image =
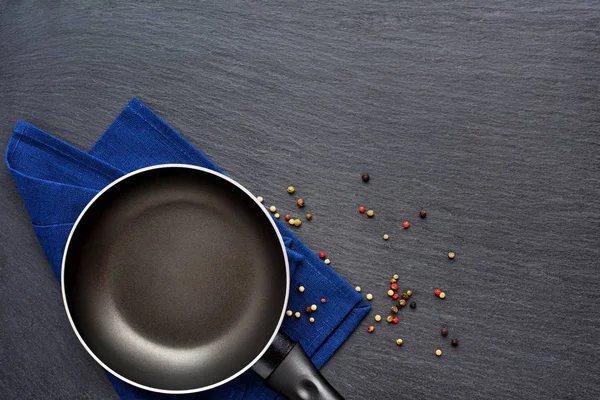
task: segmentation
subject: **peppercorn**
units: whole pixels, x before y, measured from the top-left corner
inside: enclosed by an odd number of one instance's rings
[[[324,259],[326,258],[326,254],[327,253],[321,252],[318,254],[319,258]]]
[[[361,175],[362,180],[366,183],[367,182],[371,179],[370,178],[369,174],[365,173]]]
[[[394,314],[397,314],[399,310],[397,306],[393,306],[392,305],[391,310]]]
[[[386,319],[386,320],[388,323],[392,323],[393,322],[393,318],[392,316],[388,316]]]
[[[310,317],[309,320],[310,323],[314,323],[315,321],[314,317]]]
[[[372,326],[368,326],[368,332],[370,333],[374,332],[375,328],[375,327],[371,325]]]
[[[295,219],[294,221],[294,225],[297,227],[301,226],[302,222],[300,219]]]
[[[300,207],[304,207],[305,205],[305,203],[303,199],[301,198],[297,200],[297,205]]]
[[[360,286],[356,286],[355,289],[357,292],[361,292],[361,287]]]
[[[400,346],[403,344],[403,340],[400,338],[399,337],[396,341],[396,343],[399,347]]]
[[[310,307],[311,311],[315,311],[317,310],[317,306],[316,304],[312,304]]]
[[[308,213],[306,215],[306,219],[310,221],[311,219],[312,221],[312,214]]]
[[[446,296],[447,295],[443,292],[441,292],[439,296],[440,299],[444,299]]]
[[[389,235],[388,234],[384,234],[383,237],[384,240],[388,240],[389,239]]]
[[[392,295],[392,299],[397,300],[399,296],[397,293],[395,293]]]
[[[442,355],[442,351],[439,349],[438,348],[435,352],[435,355],[439,357]]]
[[[398,324],[399,323],[399,319],[398,317],[394,317],[392,321],[393,321],[394,324]]]
[[[438,288],[437,287],[434,291],[434,294],[437,296],[439,296],[441,292],[442,291]]]
[[[295,192],[295,188],[292,186],[288,186],[287,191],[288,193],[293,194]]]
[[[258,195],[257,200],[261,203],[263,203],[264,200],[263,197],[259,196]]]
[[[296,312],[295,314],[295,318],[300,318],[301,317],[301,313],[300,312]]]
[[[455,257],[455,253],[451,251],[448,254],[448,258],[450,259],[454,259]]]
[[[402,299],[401,299],[398,304],[399,304],[400,307],[404,307],[406,304],[406,300]]]
[[[420,217],[422,218],[426,218],[427,214],[427,211],[425,209],[421,209],[419,213]]]
[[[373,299],[373,295],[370,293],[366,295],[366,299],[370,301]]]
[[[404,229],[408,229],[410,226],[410,222],[408,221],[404,221],[403,224],[402,223]]]
[[[290,221],[291,217],[290,215],[285,215],[284,219],[287,221]]]
[[[287,310],[286,312],[286,316],[291,317],[293,314],[294,313],[290,310]]]
[[[295,220],[294,219],[290,219],[289,222],[290,225],[294,225],[295,224]]]
[[[380,315],[376,315],[374,318],[376,322],[380,322],[381,320],[382,319]]]
[[[411,290],[407,290],[406,294],[410,297],[411,295],[412,297],[413,292]]]
[[[326,258],[324,261],[325,264],[329,265],[331,263],[330,259]]]
[[[299,289],[299,292],[303,293],[305,291],[305,287],[303,286],[299,286],[298,291]]]
[[[390,286],[392,290],[398,290],[398,286],[397,283],[392,283]]]
[[[409,298],[407,297],[409,297],[407,293],[402,293],[401,296],[401,298],[405,300]]]
[[[390,283],[395,283],[398,281],[396,279],[392,278],[390,281]]]
[[[454,346],[455,347],[459,345],[459,340],[455,338],[454,339],[453,338],[451,342],[452,346]]]
[[[279,213],[275,213],[274,216],[275,218],[279,219],[280,218],[280,214]]]
[[[307,313],[311,313],[312,311],[310,306],[308,306],[305,308],[305,312]]]
[[[448,329],[445,327],[441,329],[441,334],[444,338],[445,337],[448,335]]]
[[[374,211],[372,210],[368,210],[366,214],[367,214],[368,217],[373,217],[374,215]]]
[[[411,309],[415,309],[416,307],[416,301],[415,303],[414,301],[410,303],[410,307]]]
[[[397,280],[398,278],[399,280],[399,275],[398,274],[394,274],[393,277],[393,279]]]
[[[270,212],[274,213],[278,210],[277,209],[273,204],[272,207],[271,205],[269,209],[270,211]]]
[[[325,304],[326,302],[326,298],[322,298],[321,301],[322,304]]]
[[[391,290],[388,290],[387,294],[389,295],[387,296],[391,296],[390,297],[394,295],[394,291],[390,289]]]
[[[364,206],[360,206],[358,210],[360,213],[365,213],[366,210]]]

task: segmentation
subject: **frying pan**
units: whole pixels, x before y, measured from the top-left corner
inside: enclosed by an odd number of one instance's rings
[[[342,399],[313,366],[301,347],[279,331],[286,308],[290,282],[289,266],[282,238],[269,214],[250,192],[230,178],[208,169],[182,164],[165,164],[137,170],[111,183],[90,201],[73,226],[64,252],[62,268],[62,294],[68,318],[81,344],[98,363],[116,377],[141,388],[157,392],[176,394],[199,392],[224,384],[251,368],[272,388],[290,399]]]

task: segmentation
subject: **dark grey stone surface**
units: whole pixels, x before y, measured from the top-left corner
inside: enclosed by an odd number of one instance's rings
[[[89,148],[133,95],[139,97],[240,182],[284,211],[298,211],[284,188],[293,183],[315,217],[297,232],[315,251],[326,250],[340,275],[374,295],[374,312],[385,316],[391,303],[385,294],[388,277],[397,271],[402,287],[416,290],[417,311],[403,310],[399,326],[378,325],[373,335],[366,332],[372,314],[324,368],[324,373],[348,399],[447,398],[600,398],[598,329],[600,325],[599,201],[600,183],[600,3],[593,1],[433,1],[213,2],[141,3],[74,1],[0,1],[0,143],[4,147],[18,118],[26,120],[85,150]],[[57,283],[29,224],[27,213],[6,168],[0,168],[0,391],[2,399],[103,399],[116,397],[103,372],[80,347],[65,318]],[[456,350],[438,332],[443,325],[462,341]],[[376,210],[372,221],[355,213],[361,203]],[[435,286],[443,287],[449,296],[443,302],[430,294]],[[426,221],[416,217],[420,206],[430,210]],[[363,185],[358,173],[371,172],[371,183]],[[406,232],[399,225],[408,218],[414,226]],[[450,248],[458,254],[451,263],[445,255]],[[400,349],[393,343],[398,336],[406,341]],[[440,359],[432,354],[437,347],[445,352]],[[392,236],[387,243],[380,238],[386,232]]]

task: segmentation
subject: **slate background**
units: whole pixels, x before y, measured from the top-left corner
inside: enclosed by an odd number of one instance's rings
[[[282,210],[296,212],[294,201],[284,190],[293,183],[315,217],[297,232],[315,251],[326,250],[340,275],[375,295],[374,312],[384,315],[391,304],[385,293],[390,274],[400,273],[402,288],[414,288],[417,311],[403,310],[399,326],[378,325],[375,334],[366,333],[371,314],[322,371],[348,399],[563,398],[600,398],[600,381],[598,329],[600,322],[599,224],[600,136],[600,3],[593,1],[431,1],[176,2],[0,1],[0,142],[4,148],[16,121],[21,118],[87,150],[132,97],[138,96],[242,184]],[[77,343],[64,315],[58,285],[29,224],[27,212],[5,167],[0,168],[0,391],[2,399],[104,399],[117,398],[101,370]],[[456,350],[438,332],[444,324],[462,343]],[[372,221],[355,213],[361,203],[376,210]],[[438,285],[449,295],[443,303],[430,293]],[[361,183],[359,173],[367,170],[373,176],[368,186]],[[426,221],[416,217],[420,206],[430,210]],[[408,218],[414,226],[406,232],[399,225]],[[453,262],[445,256],[450,248],[458,254]],[[399,335],[406,343],[401,349],[393,343]],[[445,351],[440,359],[432,354],[437,347]],[[380,238],[386,232],[392,236],[387,243]]]

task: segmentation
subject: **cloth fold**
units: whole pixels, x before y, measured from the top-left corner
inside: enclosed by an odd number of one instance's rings
[[[140,101],[134,98],[120,114],[89,152],[82,151],[25,122],[19,121],[7,146],[6,164],[22,196],[31,218],[33,227],[55,274],[60,279],[62,257],[67,239],[74,222],[87,203],[104,187],[126,173],[148,166],[167,163],[185,163],[204,167],[223,173],[216,165]],[[327,299],[318,322],[311,325],[307,319],[285,319],[281,329],[293,339],[298,341],[318,368],[322,367],[353,331],[371,308],[354,289],[281,223],[274,220],[284,239],[290,265],[291,287],[305,286],[306,290],[301,299],[293,290],[289,299],[289,309],[302,310],[306,305],[304,299]],[[249,371],[229,383],[209,391],[186,395],[168,395],[149,392],[130,385],[107,373],[110,380],[121,399],[270,399],[278,398],[277,394],[267,388],[253,372]]]

